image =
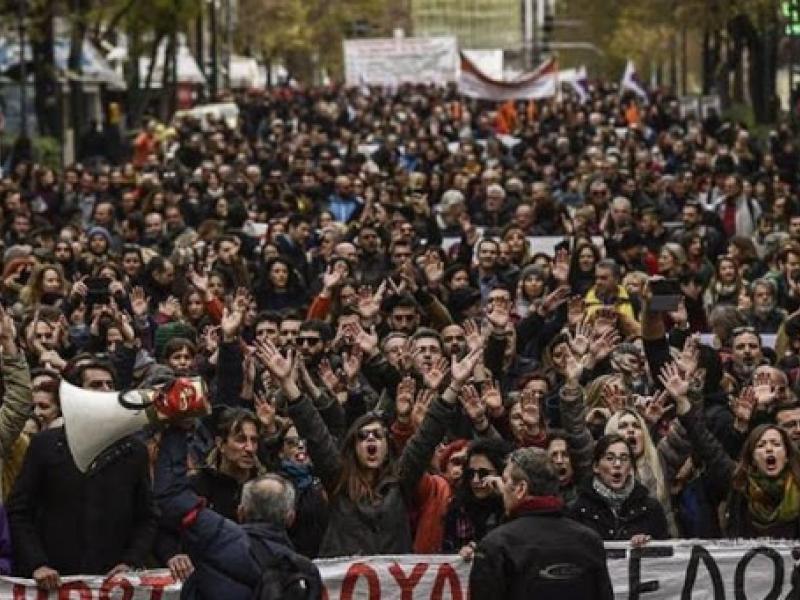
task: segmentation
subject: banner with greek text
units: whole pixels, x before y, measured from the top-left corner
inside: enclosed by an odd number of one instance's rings
[[[800,569],[794,557],[800,558],[800,547],[790,542],[754,541],[750,542],[676,540],[652,543],[642,549],[632,551],[626,543],[606,544],[609,570],[617,600],[760,600],[766,598],[785,600],[800,599]],[[341,558],[316,561],[326,587],[325,600],[468,600],[469,565],[456,556],[434,555],[403,555]],[[166,570],[142,572],[108,581],[98,577],[65,577],[58,591],[45,592],[37,589],[31,580],[0,577],[0,600],[178,600],[181,586],[174,582]]]
[[[376,85],[395,87],[402,83],[434,83],[442,84],[456,79],[458,67],[458,58],[457,43],[455,37],[438,37],[434,38],[390,38],[347,40],[343,43],[346,85],[351,86]]]

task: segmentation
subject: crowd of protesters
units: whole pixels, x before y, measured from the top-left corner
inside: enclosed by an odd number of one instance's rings
[[[235,520],[312,572],[308,558],[377,554],[452,553],[474,562],[472,589],[496,595],[525,529],[500,535],[502,524],[521,515],[562,514],[586,526],[566,536],[576,548],[596,548],[594,540],[629,540],[636,545],[671,537],[800,538],[800,255],[800,156],[788,124],[759,141],[737,122],[682,115],[676,98],[657,93],[647,105],[598,83],[585,106],[570,98],[499,105],[464,99],[453,88],[401,86],[397,91],[279,88],[242,95],[238,126],[214,118],[148,124],[135,139],[129,163],[94,161],[59,172],[19,159],[0,181],[3,403],[0,412],[3,504],[0,569],[53,589],[66,574],[115,574],[146,566],[167,566],[203,597],[246,597],[259,578]],[[97,392],[153,387],[183,376],[201,376],[209,387],[213,413],[181,431],[149,430],[116,442],[84,475],[69,454],[59,400],[60,380]],[[659,308],[656,281],[672,284],[681,300],[668,310]],[[514,584],[521,597],[535,585],[535,568]],[[529,521],[540,535],[548,520]],[[557,489],[541,483],[557,476]]]

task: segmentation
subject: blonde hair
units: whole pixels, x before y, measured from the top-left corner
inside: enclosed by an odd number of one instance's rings
[[[641,455],[636,458],[636,477],[643,485],[649,489],[664,508],[665,514],[670,515],[671,509],[670,495],[666,483],[658,451],[652,439],[646,422],[642,416],[633,409],[622,409],[613,414],[606,424],[605,434],[620,434],[619,427],[619,420],[626,415],[632,415],[638,422],[642,432],[643,448]]]

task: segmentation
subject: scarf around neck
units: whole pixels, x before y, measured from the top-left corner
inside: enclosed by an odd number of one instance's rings
[[[616,514],[631,494],[635,485],[635,481],[632,475],[630,475],[624,485],[620,490],[614,490],[606,485],[595,475],[592,485],[595,492],[599,494],[610,507],[615,514]]]
[[[281,460],[281,470],[284,474],[294,485],[300,491],[310,488],[312,486],[314,479],[311,465],[303,465],[294,463],[286,460]]]
[[[789,469],[785,468],[781,475],[773,479],[760,473],[749,475],[747,485],[748,508],[755,526],[764,528],[779,523],[784,523],[796,520],[800,517],[800,487]]]

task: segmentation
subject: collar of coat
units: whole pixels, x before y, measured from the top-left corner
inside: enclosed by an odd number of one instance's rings
[[[561,511],[564,506],[564,500],[559,496],[527,496],[509,513],[509,518],[515,518],[529,514],[536,513],[548,513]]]

